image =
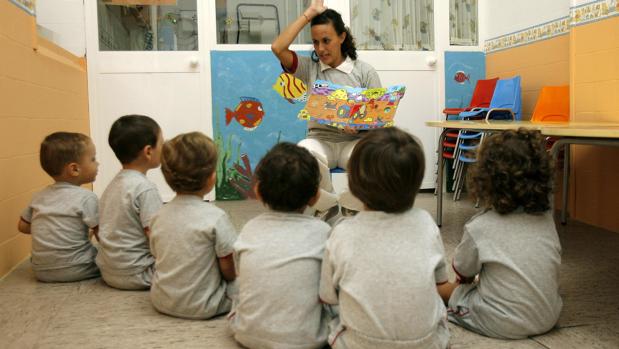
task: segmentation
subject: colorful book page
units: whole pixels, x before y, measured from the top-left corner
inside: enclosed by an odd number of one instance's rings
[[[368,129],[393,126],[395,114],[400,100],[404,95],[406,88],[402,85],[396,85],[384,88],[365,89],[338,85],[324,80],[316,80],[311,89],[305,108],[299,112],[298,117],[305,120],[312,120],[322,124],[339,128]]]

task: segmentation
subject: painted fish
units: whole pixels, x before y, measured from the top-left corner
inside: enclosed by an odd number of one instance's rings
[[[464,71],[457,71],[455,75],[454,76],[454,80],[460,84],[462,84],[466,81],[468,81],[470,84],[470,74],[467,75]]]
[[[278,94],[284,98],[290,103],[292,104],[305,102],[307,99],[307,88],[304,82],[301,80],[288,73],[281,73],[278,77],[275,83],[272,87]]]
[[[235,110],[233,111],[225,107],[226,117],[225,115],[226,125],[229,125],[232,119],[236,119],[239,124],[244,127],[244,130],[251,131],[258,127],[262,120],[265,113],[263,109],[262,104],[258,99],[251,97],[240,97],[241,101],[237,106]]]

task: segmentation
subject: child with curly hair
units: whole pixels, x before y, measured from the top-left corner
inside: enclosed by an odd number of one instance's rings
[[[469,176],[469,190],[487,208],[465,224],[462,239],[455,252],[453,267],[458,277],[458,283],[449,300],[449,320],[467,329],[490,337],[510,339],[522,338],[547,332],[557,323],[562,306],[562,301],[558,291],[559,285],[559,269],[561,262],[561,248],[552,213],[550,201],[552,190],[553,166],[544,146],[541,134],[537,131],[521,129],[516,131],[508,131],[490,136],[480,148],[478,159]]]
[[[229,311],[232,303],[230,293],[234,286],[235,273],[232,253],[237,234],[226,212],[206,201],[202,198],[213,189],[216,181],[217,147],[210,138],[198,131],[179,135],[164,143],[162,151],[162,172],[167,183],[176,192],[176,196],[156,213],[152,220],[152,232],[150,238],[150,249],[156,260],[150,295],[152,303],[158,311],[173,316],[192,319],[207,319]]]

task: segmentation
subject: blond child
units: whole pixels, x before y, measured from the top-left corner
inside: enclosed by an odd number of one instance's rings
[[[174,316],[193,319],[206,319],[230,311],[231,300],[227,293],[228,289],[235,287],[229,284],[236,278],[232,253],[237,234],[226,213],[214,205],[204,201],[203,197],[213,189],[216,180],[217,148],[211,139],[198,131],[179,135],[164,144],[162,154],[162,170],[165,180],[177,195],[154,216],[151,222],[152,232],[150,238],[151,251],[156,260],[150,295],[154,307],[160,312]]]
[[[550,205],[553,170],[549,155],[545,150],[543,138],[539,132],[522,129],[495,134],[488,138],[481,147],[477,162],[470,173],[469,188],[473,195],[486,207],[485,211],[474,217],[465,225],[462,240],[455,252],[453,267],[459,277],[460,283],[449,299],[449,320],[467,329],[490,337],[514,339],[541,334],[551,329],[557,322],[562,306],[562,301],[558,291],[561,248]]]
[[[339,306],[339,317],[331,325],[329,344],[334,348],[444,348],[448,345],[449,335],[446,318],[446,310],[437,290],[448,281],[443,245],[438,228],[427,211],[412,207],[424,174],[423,151],[419,143],[408,134],[396,128],[372,130],[359,141],[352,153],[348,167],[349,190],[364,204],[364,210],[335,226],[326,245],[320,287],[320,298],[325,303]]]
[[[326,343],[329,315],[318,300],[318,292],[321,263],[325,244],[330,229],[329,225],[316,218],[302,214],[305,208],[312,205],[318,200],[320,175],[318,163],[308,150],[290,143],[280,143],[271,149],[257,166],[255,192],[259,198],[270,210],[252,219],[244,226],[234,247],[239,286],[238,300],[229,316],[232,329],[238,342],[249,348],[322,348]]]
[[[81,185],[93,182],[97,174],[98,166],[95,147],[89,137],[80,133],[56,132],[46,137],[40,147],[40,163],[45,172],[54,179],[54,183],[35,195],[31,202],[21,215],[18,225],[19,232],[32,235],[32,253],[31,262],[34,273],[38,280],[46,282],[67,282],[81,280],[99,276],[99,271],[94,261],[98,251],[89,241],[89,230],[96,231],[98,224],[98,197],[91,191],[80,187]]]
[[[107,186],[100,200],[100,250],[96,260],[104,280],[110,286],[121,289],[149,289],[155,261],[150,252],[148,239],[150,220],[163,204],[156,186],[145,176],[149,170],[159,167],[161,150],[163,142],[162,134],[159,125],[150,117],[139,115],[126,115],[113,122],[109,135],[108,141],[116,156],[122,165],[122,169]]]

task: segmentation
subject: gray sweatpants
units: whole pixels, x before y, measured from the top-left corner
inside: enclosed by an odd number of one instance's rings
[[[87,264],[82,264],[64,268],[44,270],[34,270],[35,277],[40,281],[45,282],[73,282],[93,278],[100,276],[100,272],[95,262]]]
[[[114,288],[125,290],[145,290],[150,289],[152,277],[154,273],[155,267],[154,263],[142,272],[137,274],[129,275],[116,275],[108,273],[101,271],[102,277],[106,284]]]

